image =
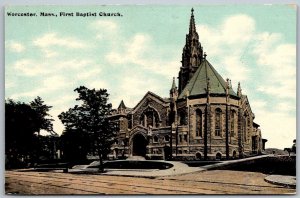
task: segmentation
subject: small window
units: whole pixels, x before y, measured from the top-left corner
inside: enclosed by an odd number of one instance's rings
[[[166,135],[165,137],[165,141],[168,142],[170,138],[169,139],[169,135]]]
[[[234,149],[233,154],[233,158],[236,158],[236,151]]]
[[[187,134],[184,134],[184,141],[188,142],[187,141]]]
[[[201,158],[201,154],[200,153],[196,153],[196,159],[200,160]]]
[[[158,141],[158,137],[156,136],[153,137],[153,142],[157,143]]]
[[[221,160],[222,156],[220,153],[217,153],[216,156],[216,160]]]

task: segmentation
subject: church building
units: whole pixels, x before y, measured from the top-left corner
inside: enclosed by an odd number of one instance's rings
[[[259,124],[254,122],[255,115],[252,111],[247,96],[242,91],[240,83],[239,82],[236,92],[232,89],[231,81],[228,79],[224,80],[211,64],[203,51],[196,28],[194,16],[192,8],[189,27],[189,31],[186,37],[186,42],[183,48],[181,65],[178,76],[178,88],[174,77],[169,94],[169,98],[163,98],[151,92],[147,92],[134,108],[128,108],[122,100],[118,108],[114,110],[110,118],[118,123],[119,129],[116,141],[112,146],[110,157],[114,159],[119,159],[134,156],[142,156],[148,159],[177,159],[186,160],[219,159],[231,159],[260,154],[264,148],[263,141]]]

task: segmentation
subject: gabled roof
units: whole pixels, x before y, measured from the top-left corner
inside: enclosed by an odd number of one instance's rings
[[[205,58],[198,68],[189,82],[183,90],[178,98],[179,99],[186,97],[187,91],[189,96],[196,96],[206,94],[208,79],[209,79],[210,90],[210,94],[226,94],[226,83],[224,79],[221,76]],[[236,96],[237,98],[237,95],[230,86],[229,91],[229,95]]]
[[[139,102],[132,110],[133,113],[141,106],[144,101],[145,103],[146,98],[151,97],[161,104],[167,106],[169,101],[157,95],[150,91],[149,90]]]

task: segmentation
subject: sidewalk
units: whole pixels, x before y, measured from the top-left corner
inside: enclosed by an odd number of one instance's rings
[[[173,165],[173,167],[171,168],[162,170],[158,169],[105,169],[107,172],[100,174],[109,175],[127,176],[140,177],[144,177],[151,178],[168,176],[172,176],[186,174],[196,172],[203,171],[206,169],[199,167],[190,167],[184,163],[172,161],[165,161],[155,160],[159,162],[169,163]],[[82,168],[84,169],[69,169],[69,173],[94,173],[98,171],[97,169],[88,169]]]
[[[296,176],[277,175],[271,175],[267,176],[264,180],[267,182],[278,185],[285,186],[290,188],[294,188],[295,190],[296,186]]]

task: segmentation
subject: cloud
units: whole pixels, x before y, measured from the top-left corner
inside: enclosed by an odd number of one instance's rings
[[[253,34],[255,30],[255,23],[254,19],[247,15],[242,14],[238,14],[227,18],[226,19],[223,23],[222,27],[221,28],[221,37],[226,38],[226,39],[225,43],[231,45],[242,44],[240,43],[244,44],[248,42],[252,39]]]
[[[255,35],[255,21],[249,16],[242,14],[236,14],[238,15],[231,16],[227,18],[218,26],[210,26],[205,24],[197,25],[197,29],[200,33],[200,41],[202,44],[204,50],[208,55],[207,59],[213,63],[217,67],[221,67],[224,71],[225,76],[230,78],[235,83],[247,80],[251,71],[247,64],[245,63],[244,58],[247,51],[250,43]]]
[[[39,87],[38,85],[37,88],[28,90],[22,90],[18,93],[12,94],[10,98],[17,99],[24,97],[28,97],[32,98],[37,96],[41,96],[50,94],[67,87],[71,85],[72,83],[68,81],[67,80],[65,77],[61,76],[57,75],[59,76],[51,76],[40,81]]]
[[[6,46],[11,52],[20,53],[24,51],[25,51],[25,46],[22,44],[18,42],[14,41],[9,41],[11,42],[7,42],[6,45]]]
[[[138,65],[140,70],[145,70],[154,73],[162,75],[169,78],[171,74],[176,77],[180,63],[179,62],[178,57],[174,57],[169,54],[168,58],[162,54],[157,50],[159,47],[154,45],[153,41],[150,35],[143,33],[136,33],[132,38],[126,40],[129,40],[123,44],[121,51],[119,48],[113,50],[106,55],[106,60],[111,64],[129,65],[131,64]]]
[[[57,51],[48,49],[42,49],[42,51],[44,54],[46,58],[50,58],[57,57],[59,54]]]
[[[281,98],[287,98],[296,99],[296,45],[294,44],[283,43],[281,35],[277,34],[271,35],[273,34],[263,33],[259,35],[260,41],[253,50],[253,54],[256,56],[257,64],[259,68],[268,70],[268,72],[262,74],[266,83],[258,87],[258,90],[264,93]]]
[[[210,57],[218,56],[226,54],[229,55],[242,55],[243,50],[248,44],[252,39],[255,32],[255,21],[249,16],[242,14],[231,16],[225,19],[221,25],[217,26],[210,26],[205,24],[197,25],[197,29],[200,33],[200,41],[204,47],[204,51],[207,51],[209,56]]]
[[[40,48],[44,48],[56,46],[70,48],[84,48],[88,46],[84,43],[84,42],[72,37],[61,37],[63,36],[56,34],[58,33],[48,33],[44,35],[43,36],[36,39],[33,42],[34,45],[40,47]]]
[[[47,73],[49,72],[47,68],[47,67],[41,66],[46,64],[45,63],[41,63],[32,59],[22,59],[17,61],[13,64],[13,66],[17,71],[18,73],[16,74],[21,75],[30,76],[34,76],[42,74]]]

